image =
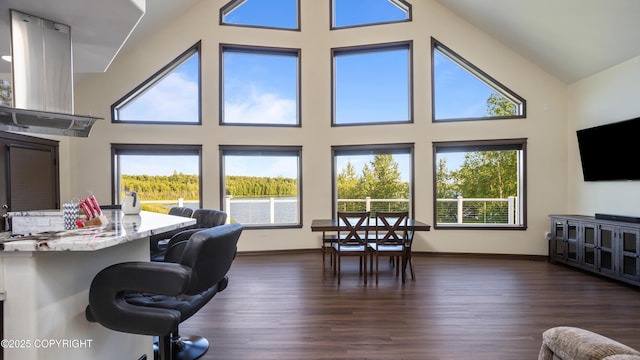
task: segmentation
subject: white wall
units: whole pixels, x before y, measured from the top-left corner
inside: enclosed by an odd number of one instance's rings
[[[640,181],[623,181],[589,182],[583,181],[582,171],[576,135],[576,130],[638,117],[640,116],[640,102],[637,97],[640,92],[640,56],[573,84],[569,88],[567,144],[568,142],[569,198],[569,212],[572,213],[592,216],[596,213],[605,213],[632,216],[640,216]],[[633,166],[640,166],[638,162],[629,164]],[[631,156],[636,156],[640,155],[640,150]]]
[[[219,10],[228,0],[203,0],[192,9],[159,31],[141,46],[119,55],[106,73],[92,76],[76,86],[76,112],[103,116],[106,120],[96,125],[88,139],[72,139],[67,160],[73,172],[68,181],[71,196],[83,195],[87,190],[93,191],[99,199],[110,199],[110,143],[203,144],[203,207],[220,208],[219,158],[218,145],[303,145],[303,229],[246,230],[239,246],[241,251],[318,248],[320,244],[319,234],[310,232],[311,219],[331,217],[331,145],[415,142],[415,180],[416,218],[429,223],[433,223],[432,141],[514,138],[528,137],[527,178],[527,211],[528,229],[524,231],[477,231],[439,230],[417,235],[414,251],[425,251],[530,254],[546,255],[548,247],[543,235],[548,228],[548,214],[566,211],[567,206],[566,85],[461,19],[432,0],[413,1],[413,22],[329,31],[329,1],[301,0],[302,32],[244,28],[218,25]],[[414,124],[388,125],[331,128],[330,47],[413,40],[414,50]],[[219,43],[302,48],[302,128],[279,128],[218,126]],[[435,124],[431,123],[430,44],[431,35],[527,100],[527,119]],[[192,45],[202,39],[202,126],[155,126],[110,124],[110,105]],[[551,110],[543,110],[546,103]]]

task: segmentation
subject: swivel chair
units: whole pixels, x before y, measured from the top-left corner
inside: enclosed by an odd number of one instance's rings
[[[165,256],[168,248],[172,246],[176,242],[185,240],[195,232],[194,230],[201,230],[225,224],[227,217],[227,213],[221,210],[209,209],[196,209],[193,213],[191,217],[196,219],[196,224],[190,226],[186,229],[163,233],[158,235],[154,235],[150,237],[151,257],[151,261],[165,261]]]
[[[152,259],[155,256],[164,255],[166,248],[161,248],[160,243],[171,237],[182,230],[172,230],[174,231],[165,232],[157,234],[150,235],[150,255]],[[183,207],[175,206],[169,209],[168,215],[171,215],[184,217],[191,218],[193,213],[193,209],[188,207]]]
[[[219,292],[225,289],[228,283],[227,273],[235,257],[238,240],[243,229],[241,224],[234,223],[195,232],[179,247],[172,248],[168,253],[174,258],[179,259],[176,263],[162,262],[125,262],[112,265],[99,272],[92,281],[89,292],[89,304],[85,312],[88,321],[98,323],[107,328],[117,331],[159,337],[158,356],[160,360],[175,359],[180,346],[191,346],[190,351],[180,351],[180,358],[196,359],[204,354],[209,346],[207,339],[201,338],[187,344],[182,344],[175,336],[178,332],[178,325],[193,315],[206,304]],[[173,254],[176,250],[180,254]]]

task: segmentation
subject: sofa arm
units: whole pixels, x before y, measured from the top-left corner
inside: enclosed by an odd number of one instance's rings
[[[539,356],[539,360],[547,360],[556,358],[564,360],[601,360],[613,355],[621,355],[640,356],[640,353],[632,348],[606,337],[581,328],[571,327],[555,327],[545,331],[542,335],[543,341]]]

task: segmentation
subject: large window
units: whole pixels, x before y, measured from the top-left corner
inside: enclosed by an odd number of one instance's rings
[[[522,118],[526,116],[526,101],[521,97],[463,58],[436,40],[432,38],[432,82],[433,104],[433,121],[478,120],[503,119]]]
[[[526,228],[526,169],[525,165],[526,153],[526,139],[449,142],[437,142],[433,144],[434,162],[435,228],[448,228],[501,229]]]
[[[220,145],[222,179],[221,184],[223,203],[222,207],[227,213],[231,221],[241,223],[248,227],[301,227],[302,192],[301,177],[301,154],[302,148],[298,146],[230,146]]]
[[[392,123],[407,123],[413,121],[412,90],[412,42],[382,44],[345,48],[332,49],[333,83],[333,125],[358,125]]]
[[[221,110],[221,124],[299,126],[300,70],[300,50],[242,46],[234,45],[221,45]]]
[[[127,191],[136,191],[141,202],[142,210],[156,212],[167,213],[172,206],[182,206],[196,208],[201,208],[201,145],[148,145],[126,144],[112,144],[113,193],[112,204],[121,204]]]
[[[280,29],[295,30],[300,28],[299,23],[299,7],[298,0],[232,0],[223,7],[220,12],[221,16],[220,23],[226,25],[232,25],[254,27],[259,27]]]
[[[339,28],[380,24],[409,21],[411,20],[411,5],[407,2],[402,0],[331,0],[332,28]]]
[[[201,124],[200,96],[201,92],[200,81],[200,42],[192,47],[112,105],[112,121],[122,123],[167,124]]]
[[[333,213],[340,211],[370,211],[374,213],[378,211],[409,211],[413,217],[413,185],[414,181],[413,160],[414,144],[384,144],[374,145],[332,146],[333,173],[333,190],[334,196]]]

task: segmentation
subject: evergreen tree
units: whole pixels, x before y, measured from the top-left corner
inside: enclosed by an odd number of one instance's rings
[[[359,180],[355,172],[355,169],[352,163],[348,161],[344,168],[338,173],[337,186],[338,198],[345,199],[352,199],[360,197],[359,190]]]

